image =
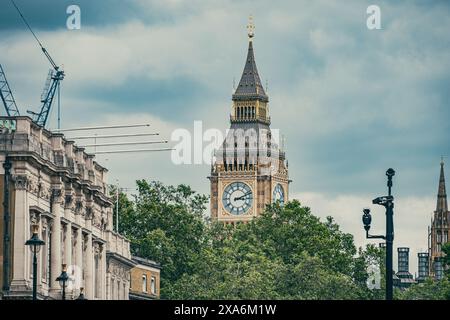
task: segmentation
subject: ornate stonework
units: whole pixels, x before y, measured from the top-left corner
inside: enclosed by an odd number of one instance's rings
[[[40,220],[40,213],[38,211],[34,210],[30,210],[30,224],[32,225],[39,224]]]
[[[9,290],[0,291],[0,298],[17,299],[28,299],[31,295],[32,272],[30,250],[23,245],[30,237],[31,225],[39,225],[39,238],[45,241],[45,246],[41,248],[38,260],[38,299],[61,299],[61,289],[54,279],[61,271],[61,265],[66,262],[70,263],[68,273],[79,275],[73,291],[67,288],[66,298],[72,299],[78,296],[80,286],[84,286],[86,299],[112,299],[111,292],[107,290],[110,275],[106,272],[108,256],[114,261],[118,270],[117,276],[124,279],[118,289],[120,299],[128,299],[127,282],[131,261],[129,241],[114,232],[106,222],[112,218],[111,199],[104,193],[107,169],[98,164],[91,155],[86,154],[82,148],[76,147],[72,141],[67,141],[62,133],[53,133],[37,125],[28,117],[13,117],[16,122],[15,134],[5,134],[0,141],[0,150],[8,150],[8,157],[11,161],[10,179],[11,209],[15,211],[11,216],[12,232],[8,235],[11,240],[11,258],[4,265],[9,266],[10,283]],[[11,117],[0,117],[1,119],[11,121]],[[67,214],[66,210],[72,211],[77,214]]]
[[[59,204],[64,205],[65,201],[64,193],[62,189],[60,188],[54,188],[54,187],[50,189],[51,199],[55,204]]]
[[[249,35],[249,44],[247,56],[241,79],[232,97],[233,104],[230,119],[231,126],[227,136],[221,147],[215,153],[209,178],[211,182],[211,219],[232,223],[240,221],[248,221],[262,213],[267,205],[278,200],[282,206],[288,200],[289,184],[288,167],[283,144],[278,132],[270,128],[269,99],[261,83],[254,56],[253,41],[254,34],[253,30]]]
[[[27,190],[28,188],[29,180],[27,175],[13,175],[12,179],[14,182],[14,188],[17,190]]]
[[[75,206],[74,196],[73,193],[69,192],[68,194],[66,191],[64,202],[64,207],[65,209],[74,210]]]

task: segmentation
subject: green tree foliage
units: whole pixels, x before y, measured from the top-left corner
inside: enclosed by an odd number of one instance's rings
[[[397,299],[410,300],[450,300],[450,280],[446,278],[439,281],[428,279],[424,283],[415,284],[403,291],[396,292]]]
[[[448,280],[450,280],[450,242],[448,242],[442,246],[442,251],[444,254],[443,258],[443,262],[445,270],[445,274]]]
[[[183,185],[177,187],[166,186],[159,182],[149,182],[142,180],[137,182],[138,194],[135,198],[134,204],[131,209],[124,193],[119,198],[119,231],[131,241],[132,254],[158,261],[162,266],[162,274],[163,284],[175,281],[185,273],[191,273],[197,257],[202,247],[205,226],[202,216],[207,198],[194,192],[190,187]]]
[[[119,197],[119,226],[121,233],[131,240],[133,254],[160,262],[162,267],[161,280],[161,297],[171,299],[384,299],[384,277],[381,281],[382,289],[370,291],[367,287],[367,265],[374,264],[381,266],[381,273],[384,273],[384,251],[372,245],[356,250],[352,235],[343,232],[330,216],[324,222],[314,216],[309,208],[303,206],[295,200],[281,207],[277,204],[268,206],[262,215],[248,223],[232,226],[214,222],[208,222],[204,215],[208,198],[195,192],[188,186],[166,186],[158,182],[137,181],[138,193],[131,202],[123,193]]]

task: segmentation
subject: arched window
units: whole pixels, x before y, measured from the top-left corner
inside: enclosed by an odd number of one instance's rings
[[[147,276],[144,274],[142,277],[142,292],[147,292]]]
[[[156,295],[156,281],[155,277],[152,276],[151,279],[151,294]]]

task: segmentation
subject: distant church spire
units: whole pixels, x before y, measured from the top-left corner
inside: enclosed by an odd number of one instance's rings
[[[444,168],[444,161],[442,156],[440,165],[441,165],[440,173],[439,186],[438,190],[437,201],[436,212],[439,213],[447,213],[448,209],[447,199],[445,183]]]

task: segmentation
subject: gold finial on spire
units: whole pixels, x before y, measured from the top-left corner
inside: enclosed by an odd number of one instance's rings
[[[249,18],[249,22],[247,26],[249,41],[252,41],[252,39],[254,36],[255,25],[254,24],[252,15],[250,15]]]

